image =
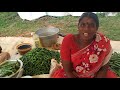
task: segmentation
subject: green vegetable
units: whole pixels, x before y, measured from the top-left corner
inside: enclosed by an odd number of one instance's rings
[[[23,68],[24,70],[23,75],[31,75],[32,77],[32,75],[47,74],[49,73],[51,63],[51,59],[54,58],[58,61],[59,64],[60,60],[60,53],[55,51],[49,50],[45,48],[35,48],[33,49],[21,57],[20,60],[22,60],[23,64]]]
[[[111,69],[119,76],[120,76],[120,53],[114,52],[111,57],[109,64]]]
[[[6,62],[0,66],[0,77],[5,77],[10,75],[14,73],[18,70],[20,66],[19,62],[13,61],[9,61],[7,62]]]

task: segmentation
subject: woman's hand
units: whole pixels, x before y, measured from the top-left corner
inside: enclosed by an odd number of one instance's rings
[[[67,60],[62,60],[62,64],[67,77],[70,78],[77,78],[77,77],[75,73],[73,73],[73,67],[71,62]]]
[[[100,68],[100,70],[96,73],[95,78],[106,78],[106,76],[109,64],[108,64],[104,65],[104,66]]]
[[[70,78],[76,78],[78,77],[74,74],[72,73],[74,72],[66,72],[67,77]]]
[[[106,71],[100,69],[97,73],[95,77],[96,78],[105,78],[106,76]]]

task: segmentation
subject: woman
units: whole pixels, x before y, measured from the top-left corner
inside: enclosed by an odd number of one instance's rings
[[[117,77],[115,73],[110,70],[108,63],[110,59],[112,52],[112,48],[110,44],[110,40],[102,34],[97,32],[98,30],[99,24],[99,20],[96,14],[89,12],[85,13],[83,13],[79,20],[78,27],[78,31],[79,33],[75,35],[71,34],[66,35],[63,40],[60,53],[61,55],[62,64],[63,68],[57,70],[53,73],[52,78],[103,78],[107,77],[112,78]]]

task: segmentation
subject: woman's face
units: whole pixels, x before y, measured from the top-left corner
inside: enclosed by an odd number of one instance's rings
[[[92,40],[97,31],[98,27],[97,29],[96,24],[95,22],[92,18],[88,17],[84,17],[80,22],[78,25],[78,27],[79,35],[82,40],[87,40],[85,41]]]

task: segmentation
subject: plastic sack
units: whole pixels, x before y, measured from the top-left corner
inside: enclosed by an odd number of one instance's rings
[[[55,59],[51,59],[51,64],[50,68],[49,77],[51,77],[55,71],[61,68],[63,68],[62,63],[58,63]]]

